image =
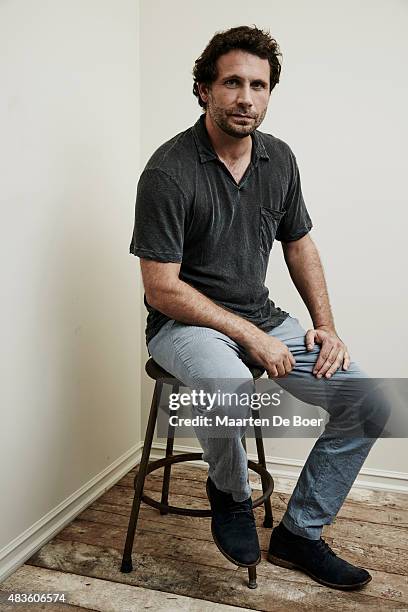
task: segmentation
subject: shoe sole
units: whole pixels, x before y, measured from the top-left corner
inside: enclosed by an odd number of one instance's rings
[[[290,569],[296,569],[300,570],[308,575],[312,578],[317,582],[325,586],[337,589],[344,590],[356,590],[363,587],[367,584],[373,579],[371,575],[366,581],[353,585],[340,585],[335,583],[331,583],[320,578],[316,576],[306,568],[302,566],[275,556],[268,552],[267,556],[267,560],[273,564]]]
[[[261,561],[261,553],[258,558],[254,563],[247,564],[240,562],[230,556],[222,547],[218,541],[216,536],[214,532],[213,523],[213,518],[211,521],[211,531],[213,539],[217,547],[222,554],[231,562],[240,567],[250,568],[258,565]],[[206,483],[206,488],[207,496],[211,504],[208,486],[208,483]]]

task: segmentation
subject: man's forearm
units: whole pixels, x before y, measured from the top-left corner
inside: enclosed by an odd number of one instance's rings
[[[291,277],[309,312],[315,327],[326,327],[335,329],[334,321],[330,305],[327,287],[321,262],[317,249],[309,235],[307,235],[299,240],[288,243],[283,247],[285,260]]]
[[[149,304],[167,316],[178,321],[189,324],[213,328],[223,333],[245,347],[256,342],[256,338],[263,332],[250,322],[220,306],[188,284],[179,279],[169,287],[162,289],[153,296],[146,298]]]

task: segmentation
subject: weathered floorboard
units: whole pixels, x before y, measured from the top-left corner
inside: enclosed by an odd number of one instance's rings
[[[188,610],[192,612],[202,612],[202,602],[177,594],[143,588],[114,581],[96,579],[72,573],[66,573],[24,565],[6,581],[6,586],[16,591],[24,589],[39,592],[54,592],[58,590],[66,592],[66,600],[75,605],[58,607],[62,604],[49,604],[48,610],[54,612],[68,610],[96,610],[100,612],[129,612],[151,608],[155,610],[177,611]],[[221,604],[206,602],[206,609],[210,612],[230,612],[243,609]],[[37,604],[32,604],[31,611],[37,610]]]

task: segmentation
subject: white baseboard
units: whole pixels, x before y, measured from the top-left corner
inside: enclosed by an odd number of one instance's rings
[[[125,475],[140,461],[143,444],[143,440],[130,449],[71,495],[3,548],[0,552],[0,583],[10,575],[38,550],[50,540],[87,507],[91,504]]]
[[[359,475],[353,484],[351,491],[362,489],[366,489],[379,490],[400,493],[408,493],[408,473],[368,468],[363,467]],[[304,461],[296,459],[265,456],[268,471],[272,474],[275,482],[275,489],[284,492],[292,490],[300,474]],[[154,442],[151,454],[151,458],[159,458],[164,456],[166,446],[164,443]],[[178,445],[174,445],[174,453],[184,453],[199,452],[201,447]],[[193,461],[188,463],[194,464],[200,467],[208,467],[207,463],[200,461]],[[257,455],[253,453],[248,453],[248,458],[257,462]]]
[[[90,505],[124,476],[140,461],[143,443],[141,441],[44,516],[0,551],[0,583],[10,575],[38,550],[50,540],[86,508]],[[408,493],[408,473],[362,468],[360,475],[353,485],[352,490],[367,489],[404,493]],[[274,477],[276,491],[291,492],[297,480],[303,465],[302,460],[266,456],[267,469]],[[165,443],[155,442],[152,447],[151,459],[158,459],[165,455]],[[181,445],[174,445],[174,453],[183,453],[200,452],[201,448]],[[207,463],[198,459],[188,463],[207,469]],[[256,454],[249,453],[249,459],[257,460]]]

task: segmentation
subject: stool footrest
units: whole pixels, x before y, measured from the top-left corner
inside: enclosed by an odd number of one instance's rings
[[[166,513],[199,517],[211,517],[211,509],[206,509],[182,508],[183,507],[174,506],[158,501],[143,493],[140,499],[148,505]],[[274,482],[272,477],[266,468],[251,460],[248,460],[248,468],[256,472],[261,477],[263,484],[267,486],[263,494],[253,501],[253,507],[256,508],[265,502],[272,494],[274,487]],[[147,467],[146,474],[151,473],[159,468],[182,462],[202,459],[202,453],[187,453],[183,454],[171,455],[161,459],[150,462]],[[137,473],[135,479],[135,484],[137,479]]]

